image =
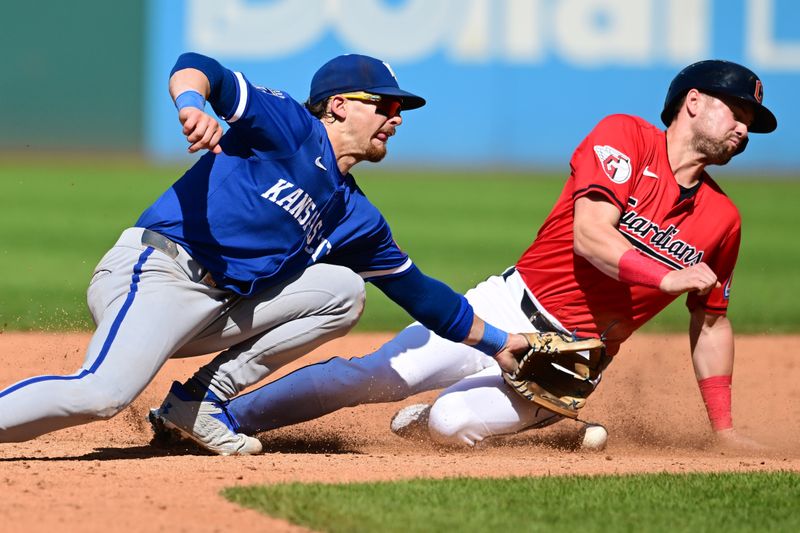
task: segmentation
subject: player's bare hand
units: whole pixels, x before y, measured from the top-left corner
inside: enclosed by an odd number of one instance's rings
[[[698,264],[679,270],[671,271],[665,275],[660,284],[660,290],[669,294],[681,294],[687,292],[697,292],[701,295],[707,294],[713,289],[721,286],[716,275],[706,263],[699,263]]]
[[[502,350],[494,356],[502,370],[509,373],[515,373],[518,369],[518,357],[520,357],[530,350],[530,345],[523,335],[515,334],[509,334],[506,344]]]
[[[188,150],[191,154],[204,149],[212,151],[214,153],[221,153],[221,148],[219,142],[223,133],[222,127],[216,119],[212,116],[199,109],[192,107],[185,107],[179,111],[178,117],[183,127],[183,133],[190,144]]]
[[[728,429],[714,432],[714,444],[716,448],[726,451],[749,452],[765,452],[770,450],[769,447],[748,437],[742,435],[733,429]]]

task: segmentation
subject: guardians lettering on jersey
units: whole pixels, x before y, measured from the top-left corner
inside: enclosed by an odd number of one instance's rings
[[[677,270],[700,263],[703,257],[704,253],[686,242],[674,238],[680,231],[675,225],[671,224],[664,230],[655,222],[631,208],[623,213],[619,222],[620,233],[632,244],[643,253]],[[607,145],[594,145],[593,149],[606,176],[613,182],[620,185],[626,183],[632,175],[632,167],[631,158],[617,148]],[[629,206],[636,207],[640,200],[630,195],[627,202]],[[642,175],[658,178],[658,175],[649,171],[649,166],[645,166]],[[671,260],[658,252],[664,252],[673,259],[678,261]]]
[[[619,224],[620,232],[638,249],[649,256],[666,264],[674,269],[681,269],[687,266],[695,265],[703,261],[704,252],[681,240],[673,238],[681,231],[677,227],[671,224],[662,230],[658,224],[632,210],[628,210],[621,218]],[[671,261],[652,249],[664,252],[677,261]],[[636,205],[636,200],[630,197],[629,204]]]
[[[277,183],[260,196],[283,208],[288,214],[292,216],[305,232],[306,245],[303,249],[316,261],[322,252],[330,250],[331,245],[325,238],[317,245],[312,245],[323,223],[319,218],[319,213],[317,209],[317,205],[309,195],[303,189],[284,179],[280,178]],[[279,198],[279,195],[287,190],[292,191]]]

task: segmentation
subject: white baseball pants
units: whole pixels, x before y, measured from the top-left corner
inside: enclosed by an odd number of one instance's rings
[[[534,425],[544,425],[558,421],[559,417],[521,398],[503,382],[500,369],[494,359],[466,345],[445,340],[415,322],[370,355],[348,359],[335,357],[323,363],[307,366],[283,378],[233,400],[228,407],[240,424],[243,432],[252,434],[316,418],[339,409],[367,403],[394,402],[424,391],[444,388],[430,410],[429,427],[431,438],[442,444],[471,446],[488,437],[516,432]],[[478,315],[499,328],[512,332],[529,332],[536,331],[520,308],[523,292],[527,290],[519,274],[515,272],[506,278],[494,275],[467,292],[466,296]]]

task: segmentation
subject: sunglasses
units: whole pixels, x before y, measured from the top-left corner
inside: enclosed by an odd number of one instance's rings
[[[357,92],[344,93],[339,95],[346,99],[356,100],[374,104],[377,112],[389,118],[392,118],[400,115],[402,108],[402,102],[399,98],[384,96],[361,91]]]

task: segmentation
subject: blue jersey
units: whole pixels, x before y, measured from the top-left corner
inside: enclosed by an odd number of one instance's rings
[[[211,272],[218,286],[247,296],[295,275],[316,262],[325,262],[347,266],[367,279],[396,275],[412,267],[411,260],[394,243],[390,229],[383,216],[358,187],[350,174],[341,175],[324,126],[301,105],[285,93],[252,85],[242,74],[225,69],[218,84],[213,84],[209,101],[218,115],[229,123],[230,127],[221,140],[222,154],[207,153],[141,215],[136,225],[159,232],[185,247],[190,255]]]

